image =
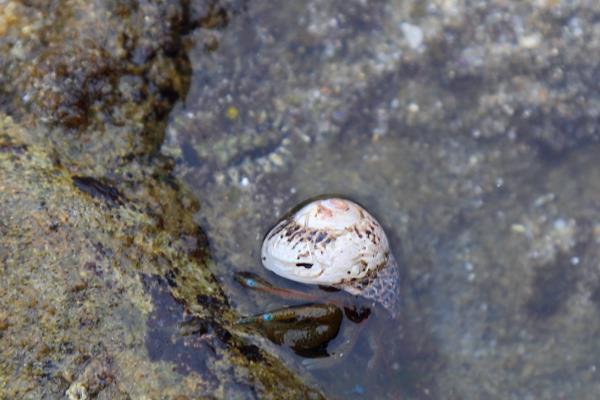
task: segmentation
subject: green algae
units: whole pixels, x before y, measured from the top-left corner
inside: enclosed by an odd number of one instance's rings
[[[174,103],[187,92],[191,71],[182,36],[190,27],[187,17],[187,3],[178,1],[142,2],[120,2],[52,1],[29,5],[11,1],[0,12],[0,52],[9,56],[0,58],[0,89],[3,99],[2,108],[18,122],[39,128],[29,131],[39,140],[50,142],[61,156],[61,161],[73,170],[104,175],[114,166],[124,164],[133,157],[155,152],[163,139],[167,115]]]
[[[1,318],[0,393],[6,398],[34,398],[88,395],[100,398],[171,397],[179,395],[221,398],[250,391],[263,398],[321,396],[308,387],[273,357],[237,336],[230,327],[236,318],[208,267],[203,238],[191,217],[199,205],[169,179],[159,164],[132,163],[119,182],[86,180],[88,187],[93,181],[95,191],[88,190],[47,151],[27,141],[28,133],[3,115],[0,121],[0,229],[3,239],[0,249],[2,276],[0,287]],[[190,316],[211,328],[191,336],[208,344],[204,351],[184,346],[184,350],[208,361],[206,370],[178,373],[169,366],[178,361],[151,360],[148,355],[148,318],[160,306],[143,282],[147,276],[169,281],[167,294],[180,304],[179,317]],[[119,202],[111,201],[106,192],[118,196]]]

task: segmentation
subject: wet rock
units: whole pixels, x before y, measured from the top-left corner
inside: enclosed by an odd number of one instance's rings
[[[69,389],[67,389],[66,394],[69,400],[83,400],[95,397],[102,389],[111,384],[114,378],[112,370],[111,360],[105,357],[91,360],[77,381],[70,385]]]
[[[75,399],[94,398],[169,397],[182,394],[192,398],[218,396],[225,391],[231,395],[253,393],[258,397],[270,397],[277,392],[291,397],[320,396],[318,392],[309,388],[270,355],[258,349],[248,357],[248,344],[231,328],[237,316],[229,309],[217,282],[210,272],[203,242],[191,217],[198,204],[169,181],[155,164],[133,163],[118,185],[121,202],[107,204],[105,196],[92,196],[74,183],[70,172],[39,146],[27,142],[28,132],[6,116],[0,116],[0,233],[3,239],[0,254],[2,278],[0,285],[0,307],[10,320],[0,314],[2,345],[1,350],[0,398],[60,398],[65,395]],[[155,357],[146,344],[159,338],[169,341],[171,336],[160,336],[149,320],[173,330],[186,318],[201,322],[198,329],[186,329],[179,348],[169,348],[165,356]],[[163,300],[159,301],[144,285],[144,275],[168,277],[177,284],[170,287],[163,278]],[[184,367],[195,360],[207,361],[202,369]],[[176,310],[164,310],[164,301],[177,305]],[[197,303],[200,295],[214,300]]]
[[[0,109],[20,123],[38,127],[28,132],[40,140],[53,143],[63,162],[75,170],[94,175],[105,175],[105,171],[123,163],[130,157],[154,151],[162,141],[166,116],[176,100],[186,94],[190,72],[182,34],[190,28],[187,19],[187,2],[174,1],[146,2],[81,1],[71,2],[57,0],[27,4],[9,0],[0,11],[0,52],[8,56],[0,58],[0,83],[2,98]]]
[[[244,397],[322,397],[273,357],[245,342],[231,327],[236,318],[210,270],[206,239],[192,217],[199,205],[170,173],[174,162],[158,153],[170,109],[187,92],[191,70],[187,55],[185,35],[197,26],[221,30],[228,20],[229,11],[213,2],[163,1],[54,1],[44,2],[5,1],[0,4],[0,222],[1,307],[11,319],[0,318],[1,352],[0,398],[96,398]],[[198,322],[200,327],[188,326],[179,347],[171,347],[159,358],[145,345],[166,333],[154,328],[172,323]],[[144,286],[145,276],[155,276],[168,283],[161,298]],[[174,320],[164,314],[165,304],[176,304]],[[186,368],[197,360],[205,360],[206,368]],[[165,331],[177,337],[178,331]]]
[[[3,331],[7,330],[9,326],[8,317],[3,313],[1,314],[0,315],[0,332]]]

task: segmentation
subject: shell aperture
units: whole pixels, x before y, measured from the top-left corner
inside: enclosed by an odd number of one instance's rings
[[[289,217],[282,220],[267,234],[262,246],[261,256],[264,267],[285,278],[301,283],[334,286],[353,294],[358,295],[380,302],[393,316],[397,316],[399,305],[399,271],[396,261],[390,251],[387,237],[380,224],[361,206],[349,200],[340,198],[327,198],[310,202]]]

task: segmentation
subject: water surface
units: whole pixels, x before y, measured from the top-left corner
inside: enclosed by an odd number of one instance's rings
[[[207,232],[216,270],[238,312],[246,315],[292,303],[243,290],[232,278],[235,271],[252,271],[277,284],[318,293],[318,289],[288,283],[261,268],[259,254],[263,236],[285,211],[309,197],[333,193],[346,196],[366,206],[383,224],[402,267],[404,312],[398,320],[388,320],[378,308],[366,322],[351,353],[338,364],[322,369],[307,368],[304,359],[282,348],[277,354],[300,372],[309,374],[330,398],[425,398],[464,399],[495,398],[592,398],[598,383],[595,356],[600,349],[595,338],[600,329],[598,260],[600,169],[592,112],[571,109],[573,95],[592,101],[597,95],[576,79],[559,81],[547,74],[556,64],[571,77],[589,66],[572,42],[580,40],[554,17],[562,12],[547,5],[502,7],[487,3],[479,9],[447,2],[291,2],[275,5],[265,0],[240,5],[224,29],[199,29],[192,34],[194,75],[189,95],[172,116],[164,149],[178,158],[178,173],[203,204],[196,221]],[[582,10],[572,6],[580,24],[587,21]],[[340,338],[355,328],[345,320]],[[564,56],[551,55],[553,45],[565,50]]]

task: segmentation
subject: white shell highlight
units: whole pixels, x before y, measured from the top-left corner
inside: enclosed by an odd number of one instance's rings
[[[314,201],[306,205],[290,217],[279,222],[267,235],[262,246],[261,256],[264,267],[285,278],[301,283],[325,285],[338,287],[356,295],[361,295],[379,301],[395,315],[397,306],[398,267],[390,252],[388,239],[379,223],[364,208],[349,200],[338,198],[328,198]],[[386,305],[392,301],[393,305]]]

